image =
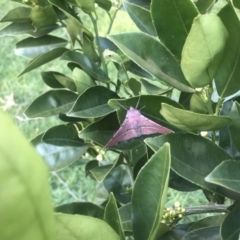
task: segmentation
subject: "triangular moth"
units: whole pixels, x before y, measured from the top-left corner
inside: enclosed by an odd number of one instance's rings
[[[173,131],[154,122],[141,114],[140,110],[136,109],[138,105],[140,98],[139,99],[136,108],[130,107],[130,108],[127,112],[126,116],[121,126],[105,146],[105,148],[111,147],[112,146],[120,142],[124,141],[144,135],[157,134],[155,133],[165,134],[172,133]],[[124,108],[119,102],[118,104]]]

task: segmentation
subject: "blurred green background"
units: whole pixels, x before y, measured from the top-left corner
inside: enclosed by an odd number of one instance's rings
[[[53,70],[62,72],[64,66],[62,62],[57,60],[49,63],[38,69],[24,75],[19,78],[15,78],[25,67],[29,60],[15,55],[14,52],[15,44],[26,36],[9,36],[0,38],[0,106],[3,110],[8,112],[13,118],[16,124],[26,137],[29,140],[54,125],[61,122],[54,117],[45,119],[25,120],[23,113],[27,106],[37,97],[49,89],[43,82],[40,75],[40,71],[46,71]],[[77,163],[59,172],[50,174],[49,180],[52,188],[52,193],[54,205],[58,205],[69,202],[82,200],[87,201],[93,201],[95,197],[94,195],[96,184],[91,178],[85,177],[84,166]],[[207,200],[203,196],[200,190],[192,193],[183,193],[172,190],[169,190],[168,197],[167,206],[172,206],[176,200],[186,207],[207,204]],[[131,20],[125,12],[121,11],[117,15],[111,34],[128,31],[137,31],[137,29]],[[99,21],[98,26],[100,31],[100,35],[104,36],[108,27],[109,19],[105,12],[98,9]],[[0,17],[1,19],[7,12],[15,7],[19,6],[19,4],[5,0],[1,0]],[[84,20],[89,28],[93,28],[90,21],[86,15]],[[55,33],[59,36],[65,36],[67,32],[61,31]],[[0,29],[8,24],[0,24]]]

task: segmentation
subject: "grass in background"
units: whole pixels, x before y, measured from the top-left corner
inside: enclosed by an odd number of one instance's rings
[[[38,69],[24,75],[19,78],[15,78],[24,68],[29,60],[15,55],[14,52],[15,43],[26,37],[9,37],[0,38],[0,106],[12,116],[20,129],[29,140],[51,127],[62,122],[55,117],[45,119],[29,120],[25,120],[23,116],[23,112],[32,101],[41,94],[45,92],[49,89],[43,82],[40,75],[40,71],[48,71],[52,70],[62,72],[62,67],[65,66],[65,62],[57,61],[49,63]],[[52,187],[52,194],[55,205],[81,200],[92,201],[94,197],[94,191],[96,183],[92,179],[85,177],[84,166],[75,164],[63,170],[53,174],[50,178],[50,183]],[[184,206],[193,206],[207,204],[207,200],[203,196],[202,191],[190,192],[187,193],[175,191],[170,189],[168,193],[168,206],[172,206],[175,201],[179,201]],[[112,29],[112,34],[122,32],[136,30],[136,28],[125,12],[120,11],[117,16]],[[98,10],[100,20],[98,24],[100,31],[100,35],[105,35],[109,22],[107,15],[102,10]],[[0,19],[10,10],[19,5],[13,3],[8,0],[2,0],[0,12]],[[67,34],[64,32],[59,32],[59,34]],[[5,24],[0,24],[1,29]],[[191,220],[195,219],[192,216]]]

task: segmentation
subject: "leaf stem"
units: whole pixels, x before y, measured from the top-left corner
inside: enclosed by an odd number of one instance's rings
[[[110,21],[110,22],[106,35],[110,33],[115,19],[117,14],[117,13],[122,6],[122,1],[120,0],[119,1],[115,11],[111,17],[111,15],[108,11],[107,13],[109,17]]]
[[[188,215],[198,214],[209,213],[217,213],[217,212],[221,213],[225,213],[229,212],[228,207],[230,207],[226,205],[214,204],[210,204],[208,205],[204,205],[200,206],[190,207],[185,208],[186,211],[185,216]]]
[[[92,21],[95,33],[96,41],[97,46],[99,55],[100,57],[104,72],[108,75],[108,71],[107,67],[103,54],[100,44],[99,38],[99,34],[97,24],[97,19],[94,18],[92,14],[92,13],[89,14],[91,21]]]

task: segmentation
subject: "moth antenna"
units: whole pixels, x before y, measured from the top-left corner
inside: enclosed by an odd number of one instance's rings
[[[116,101],[117,104],[127,111],[128,111],[128,109],[118,102]]]
[[[140,101],[141,96],[139,92],[139,98],[135,108],[136,110],[138,106]]]

